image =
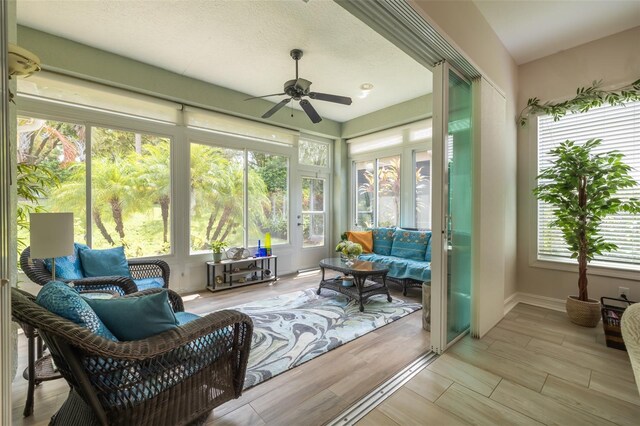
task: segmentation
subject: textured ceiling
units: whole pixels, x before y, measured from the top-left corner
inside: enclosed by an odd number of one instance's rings
[[[506,1],[484,0],[474,0],[474,2],[518,64],[522,64],[635,27],[640,25],[640,0],[575,0],[553,1],[512,0]]]
[[[337,105],[316,100],[311,102],[322,116],[341,122],[432,92],[432,77],[430,72],[332,1],[323,0],[255,1],[144,1],[140,0],[118,1],[48,1],[18,1],[18,20],[20,24],[166,69],[181,74],[256,96],[281,92],[284,82],[295,77],[294,62],[288,54],[292,48],[301,48],[305,54],[300,63],[300,77],[313,81],[312,90],[353,97],[352,106]],[[366,99],[358,98],[362,83],[373,83],[374,89]],[[282,98],[271,98],[275,103]]]

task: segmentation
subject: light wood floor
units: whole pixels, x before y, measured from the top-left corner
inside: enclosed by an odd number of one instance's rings
[[[359,426],[380,425],[456,425],[460,424],[499,425],[515,424],[522,425],[640,425],[640,399],[626,351],[606,348],[602,328],[588,329],[573,325],[566,319],[566,314],[527,305],[519,304],[493,329],[481,340],[466,337],[431,364],[359,422]]]
[[[349,406],[414,360],[429,348],[429,333],[423,330],[421,324],[421,310],[363,336],[300,366],[284,373],[245,392],[241,398],[229,402],[217,408],[207,424],[220,425],[320,425],[332,419]],[[204,313],[307,288],[316,287],[319,281],[319,273],[311,273],[300,276],[284,278],[274,285],[261,284],[215,293],[206,291],[184,297],[186,310],[195,313]],[[13,419],[15,425],[45,425],[67,397],[68,387],[64,380],[46,382],[36,388],[34,414],[26,419],[22,417],[26,392],[26,382],[20,375],[26,364],[26,341],[21,334],[19,345],[19,373],[13,384]],[[411,289],[407,299],[420,302],[421,296],[419,289]],[[402,297],[398,286],[390,286],[393,297]]]

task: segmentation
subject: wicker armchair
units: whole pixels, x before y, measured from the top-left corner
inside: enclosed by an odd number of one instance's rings
[[[218,311],[173,329],[143,340],[124,342],[114,342],[95,335],[87,329],[54,314],[36,304],[32,295],[17,289],[12,289],[12,312],[14,320],[38,329],[49,349],[58,368],[71,387],[70,395],[49,424],[59,425],[181,425],[202,423],[216,406],[241,395],[245,376],[253,328],[251,319],[243,313],[230,310]],[[181,311],[183,307],[180,297],[175,294],[170,299],[175,311]],[[162,291],[159,289],[150,289],[136,294]]]
[[[156,277],[162,277],[164,282],[164,288],[168,288],[170,273],[170,269],[167,263],[158,259],[128,260],[131,278],[119,276],[101,277],[97,277],[69,280],[61,279],[57,277],[57,281],[68,282],[73,281],[76,288],[80,291],[104,290],[117,292],[122,295],[134,293],[139,290],[134,281],[135,280]],[[43,260],[37,259],[30,259],[30,247],[27,247],[22,253],[20,257],[20,265],[22,270],[30,280],[39,285],[43,285],[52,280],[52,276],[50,271],[46,267]]]

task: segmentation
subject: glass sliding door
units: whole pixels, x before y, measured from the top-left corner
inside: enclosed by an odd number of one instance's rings
[[[472,109],[471,84],[462,78],[455,71],[448,69],[448,110],[446,146],[446,169],[448,193],[446,202],[447,236],[447,344],[470,327],[471,278],[471,245],[473,214],[473,182],[472,178],[473,160],[471,117]]]
[[[432,350],[440,353],[470,328],[471,286],[472,282],[473,192],[472,85],[444,62],[434,67],[434,109],[432,163],[432,256],[431,313]]]

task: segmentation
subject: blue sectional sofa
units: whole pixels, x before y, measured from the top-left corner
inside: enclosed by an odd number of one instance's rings
[[[403,295],[407,293],[407,288],[414,286],[418,287],[425,283],[431,283],[431,232],[398,228],[381,228],[372,228],[373,240],[373,253],[361,254],[359,259],[386,264],[389,268],[388,277],[403,282]]]

